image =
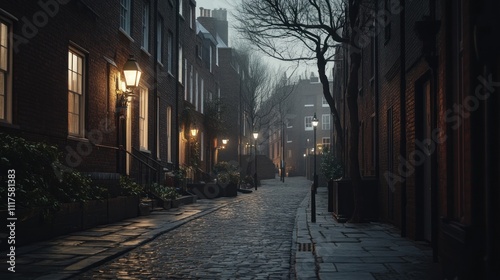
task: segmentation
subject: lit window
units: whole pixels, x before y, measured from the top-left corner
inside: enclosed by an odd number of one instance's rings
[[[143,5],[142,25],[143,36],[142,39],[142,47],[145,51],[149,51],[149,17],[149,3],[145,2]]]
[[[84,137],[84,100],[85,102],[84,93],[84,83],[85,79],[84,74],[84,55],[71,48],[68,53],[68,131],[69,135],[80,137]]]
[[[330,146],[330,137],[323,137],[322,139],[322,143],[323,149]]]
[[[120,0],[121,7],[120,8],[120,27],[126,34],[130,35],[131,27],[131,0]]]
[[[322,117],[322,130],[330,130],[330,114],[323,114]]]
[[[148,150],[148,90],[144,88],[140,88],[139,112],[139,129],[140,149],[143,150]]]
[[[0,121],[11,122],[11,108],[12,104],[11,83],[12,76],[11,72],[12,44],[11,45],[12,38],[9,30],[10,26],[5,23],[0,21]]]

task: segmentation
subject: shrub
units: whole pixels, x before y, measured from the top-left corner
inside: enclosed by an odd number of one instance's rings
[[[64,167],[59,160],[61,154],[56,147],[45,143],[31,142],[22,138],[0,133],[0,181],[2,185],[7,186],[7,170],[15,170],[15,194],[16,206],[19,208],[34,208],[41,207],[53,212],[59,208],[60,203],[71,202],[76,202],[103,198],[105,193],[104,189],[93,185],[90,178],[74,170]],[[0,193],[0,206],[5,208],[7,203],[6,190]]]
[[[123,196],[141,196],[145,195],[143,188],[129,177],[127,176],[120,176],[120,195]]]
[[[334,156],[332,152],[327,149],[325,149],[322,156],[321,170],[323,175],[328,179],[326,180],[333,180],[341,178],[343,175],[343,167],[341,161],[335,156]]]
[[[222,162],[217,163],[214,167],[214,172],[217,176],[217,180],[220,182],[225,183],[229,183],[229,182],[238,184],[240,180],[240,173],[239,169],[237,165],[222,161],[224,162]]]
[[[155,183],[151,185],[151,191],[157,196],[164,200],[171,199],[175,199],[179,197],[179,194],[174,187],[171,187],[158,184]]]

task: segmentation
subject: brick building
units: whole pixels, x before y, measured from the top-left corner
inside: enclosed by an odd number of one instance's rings
[[[494,93],[498,84],[498,32],[498,3],[494,1],[419,1],[400,2],[402,10],[387,6],[389,1],[377,1],[378,13],[387,16],[383,25],[375,22],[377,32],[362,49],[358,102],[360,126],[359,160],[363,182],[375,177],[378,194],[378,219],[391,223],[398,227],[402,236],[427,241],[432,247],[435,261],[440,263],[445,277],[449,279],[495,279],[499,277],[500,243],[494,237],[500,234],[498,223],[500,218],[498,182],[499,150],[493,143],[498,142],[498,110],[494,110],[499,100]],[[334,69],[334,89],[345,89],[345,68],[340,62]],[[349,131],[343,94],[335,96],[347,139]]]
[[[208,135],[204,125],[204,103],[219,91],[218,79],[216,40],[197,24],[195,14],[196,2],[191,0],[172,1],[55,1],[5,1],[0,4],[0,18],[2,30],[2,79],[0,132],[21,136],[34,141],[41,141],[58,146],[64,154],[63,162],[66,166],[98,176],[105,174],[129,174],[142,184],[162,179],[165,171],[189,164],[190,143],[197,143],[200,147],[198,156],[201,170],[209,170],[213,162],[213,136]],[[131,96],[124,89],[123,67],[132,54],[142,71],[140,83]],[[199,132],[196,137],[190,136],[190,129],[197,126]]]

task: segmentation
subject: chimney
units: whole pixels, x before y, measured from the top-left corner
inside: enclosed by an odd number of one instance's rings
[[[211,17],[211,11],[210,9],[206,9],[202,7],[200,7],[200,17]]]

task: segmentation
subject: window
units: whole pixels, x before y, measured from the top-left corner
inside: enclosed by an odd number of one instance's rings
[[[85,90],[84,85],[85,78],[84,75],[84,58],[83,54],[71,48],[70,49],[68,55],[68,132],[70,136],[84,137],[84,104],[85,100],[84,95]]]
[[[189,5],[189,25],[192,30],[193,28],[193,15],[194,17],[193,13],[194,15],[193,11],[194,9],[192,5]]]
[[[322,130],[330,130],[330,114],[323,114],[322,116],[322,120],[321,122],[322,126]]]
[[[149,4],[150,3],[147,2],[143,3],[142,25],[142,30],[143,34],[142,39],[142,47],[145,51],[149,51],[149,21],[150,17],[149,10]]]
[[[159,146],[160,140],[160,98],[158,95],[157,99],[156,108],[156,158],[159,159],[161,158],[160,151],[160,144]]]
[[[215,56],[216,61],[216,65],[219,66],[219,49],[220,48],[216,47],[216,58]]]
[[[191,65],[190,72],[190,95],[189,99],[190,103],[193,103],[193,92],[194,88],[193,77],[193,65]]]
[[[11,122],[11,117],[12,97],[11,89],[12,69],[11,71],[12,63],[11,59],[12,57],[12,37],[11,30],[8,29],[12,28],[4,22],[0,21],[0,121]]]
[[[126,34],[130,36],[131,32],[131,0],[120,0],[120,6],[121,4],[120,11],[120,27]]]
[[[329,107],[329,105],[325,97],[323,95],[322,100],[322,107]]]
[[[196,70],[195,77],[195,94],[194,101],[196,110],[198,110],[198,106],[199,92],[199,87],[198,83],[199,77],[198,78],[198,73]]]
[[[304,107],[314,107],[314,104],[304,104]]]
[[[144,88],[140,88],[139,112],[139,135],[140,149],[143,150],[148,150],[148,90]]]
[[[168,162],[172,162],[172,109],[169,105],[167,108],[167,129],[166,133],[167,137],[167,160]]]
[[[180,44],[179,43],[178,56],[178,80],[182,85],[183,81],[183,71],[182,67],[183,65],[182,61],[183,53],[182,45]]]
[[[204,111],[204,80],[205,79],[201,78],[201,91],[200,95],[201,99],[201,109],[200,111],[203,115]]]
[[[211,73],[213,72],[212,59],[212,53],[213,49],[211,45],[209,48],[209,69]]]
[[[327,148],[328,147],[329,149],[330,145],[330,137],[323,137],[322,140],[322,145],[323,149]]]
[[[163,59],[163,19],[160,15],[158,18],[157,27],[157,33],[156,50],[157,52],[156,57],[158,62],[161,63],[162,63]]]
[[[167,43],[167,68],[168,72],[172,74],[173,68],[173,34],[170,32],[168,32]]]
[[[178,0],[179,4],[179,14],[182,16],[184,16],[183,11],[183,0]]]
[[[308,131],[313,130],[312,122],[313,116],[306,116],[305,119],[305,130]]]
[[[288,151],[288,158],[292,158],[292,151],[290,148]]]
[[[184,59],[184,96],[184,100],[187,100],[188,96],[188,72],[187,74],[188,68],[188,60],[186,59]]]

